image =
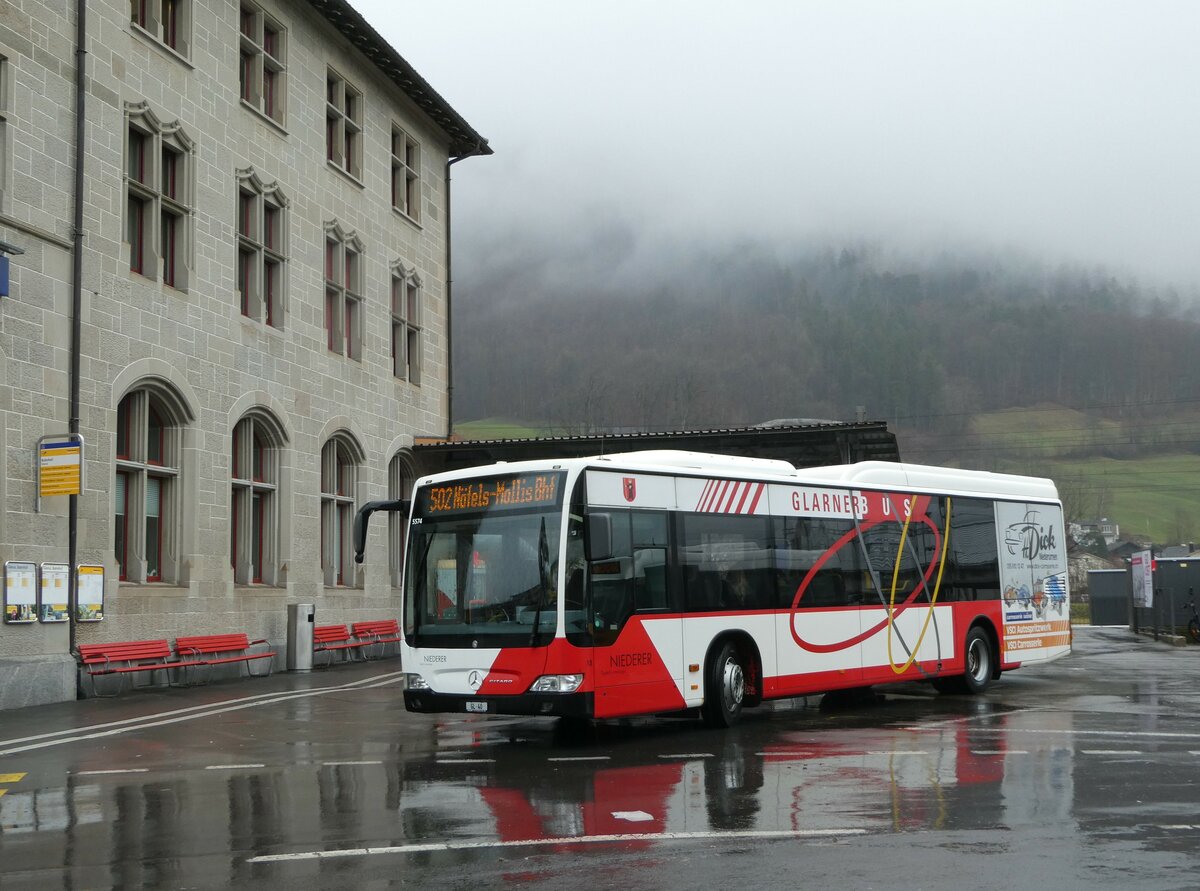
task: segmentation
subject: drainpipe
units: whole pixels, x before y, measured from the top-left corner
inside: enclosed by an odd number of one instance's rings
[[[69,385],[70,389],[69,416],[69,433],[78,434],[80,426],[80,367],[81,333],[83,224],[85,138],[85,70],[86,0],[76,0],[77,29],[75,55],[76,61],[75,84],[76,98],[73,245],[73,267]],[[68,540],[68,594],[69,650],[72,655],[76,653],[77,559],[78,495],[69,495]]]
[[[445,213],[446,273],[445,292],[447,344],[447,423],[446,440],[452,439],[453,431],[453,403],[454,383],[453,360],[452,289],[453,283],[452,270],[451,189],[451,166],[471,155],[467,154],[449,158],[445,167],[445,188],[446,204]]]

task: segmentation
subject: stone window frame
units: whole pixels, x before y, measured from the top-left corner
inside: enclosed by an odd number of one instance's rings
[[[288,39],[287,29],[275,18],[267,13],[258,4],[243,0],[239,6],[239,94],[242,104],[282,128],[286,127],[287,93],[287,61]]]
[[[420,177],[421,151],[420,143],[402,126],[393,122],[391,128],[390,154],[391,174],[390,184],[392,205],[395,210],[411,221],[419,224],[421,220],[421,181]]]
[[[364,324],[365,250],[362,242],[353,231],[344,230],[336,220],[325,224],[324,255],[324,288],[323,311],[327,350],[356,361],[362,362]]]
[[[178,120],[168,123],[162,122],[146,102],[126,104],[124,135],[124,217],[123,248],[128,271],[181,291],[187,291],[192,272],[195,177],[195,144]]]
[[[326,151],[327,163],[361,184],[363,159],[363,130],[365,95],[333,67],[327,67],[326,82]]]
[[[131,30],[185,60],[190,59],[190,45],[192,25],[192,0],[130,0],[130,16],[129,21]]]
[[[114,457],[113,511],[114,521],[113,552],[120,582],[177,584],[181,581],[183,477],[185,431],[193,419],[183,398],[166,382],[143,380],[128,390],[117,403]],[[149,525],[149,497],[152,490],[157,494],[157,529],[152,532],[157,541],[148,547]],[[154,567],[151,550],[157,552],[158,565]]]
[[[406,381],[415,386],[420,386],[423,354],[423,334],[422,321],[424,298],[422,279],[415,269],[408,268],[400,261],[395,261],[391,268],[390,315],[390,335],[392,372],[395,379]]]
[[[361,469],[365,462],[365,454],[355,437],[348,430],[340,429],[332,434],[322,446],[320,457],[320,493],[321,506],[320,519],[321,535],[320,564],[325,587],[356,588],[362,586],[353,555],[353,524]]]
[[[235,265],[235,290],[241,315],[276,329],[285,328],[289,276],[288,261],[290,202],[277,181],[265,183],[252,168],[235,171],[238,183],[235,230],[237,234]]]
[[[282,586],[285,582],[281,526],[286,497],[283,469],[287,438],[283,426],[269,410],[257,405],[242,415],[231,431],[230,499],[230,560],[236,585]],[[255,566],[255,537],[259,560]]]

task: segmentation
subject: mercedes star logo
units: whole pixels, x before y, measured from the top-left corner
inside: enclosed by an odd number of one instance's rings
[[[471,672],[468,677],[468,684],[473,690],[477,690],[480,686],[482,682],[482,676],[480,672],[476,670]]]

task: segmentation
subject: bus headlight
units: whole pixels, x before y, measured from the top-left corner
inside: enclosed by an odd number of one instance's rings
[[[576,691],[582,683],[584,678],[584,674],[570,674],[568,675],[549,675],[538,678],[530,688],[530,692],[539,693],[571,693]]]
[[[406,678],[406,687],[410,690],[431,690],[430,686],[420,674],[408,674]]]

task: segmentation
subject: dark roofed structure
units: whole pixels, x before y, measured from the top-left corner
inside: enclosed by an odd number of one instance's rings
[[[869,460],[900,461],[896,436],[888,430],[886,422],[820,422],[790,426],[751,427],[710,430],[563,436],[529,439],[418,442],[413,449],[419,476],[502,461],[581,457],[655,449],[672,449],[785,460],[797,468],[850,463]]]

